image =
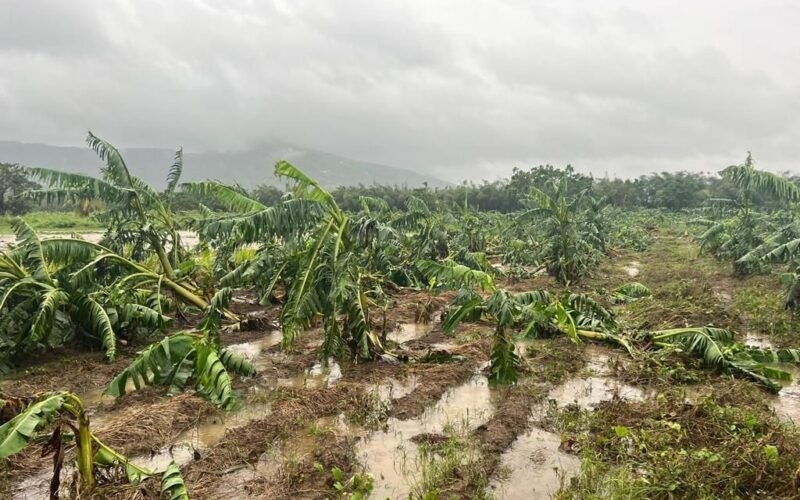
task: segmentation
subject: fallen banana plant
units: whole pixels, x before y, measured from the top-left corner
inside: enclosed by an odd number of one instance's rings
[[[96,486],[95,469],[99,467],[124,467],[129,481],[135,484],[160,474],[134,464],[126,457],[106,445],[91,432],[89,418],[79,397],[70,392],[58,391],[30,398],[12,398],[0,394],[0,458],[6,458],[18,453],[39,439],[43,432],[51,428],[50,437],[44,445],[42,456],[54,455],[53,477],[50,483],[50,499],[57,499],[59,494],[61,472],[64,465],[65,449],[70,440],[74,439],[77,446],[76,465],[81,493],[88,493]],[[163,475],[162,491],[171,493],[170,499],[189,499],[179,470],[173,462]]]
[[[119,397],[133,390],[139,390],[145,386],[159,385],[168,387],[168,394],[173,395],[181,392],[189,385],[194,386],[198,393],[220,408],[230,409],[236,404],[232,387],[231,373],[252,377],[256,371],[253,365],[243,357],[227,349],[221,347],[219,337],[220,319],[230,299],[231,293],[230,289],[223,289],[212,298],[206,316],[198,326],[200,332],[181,332],[167,337],[141,351],[133,362],[112,380],[104,394]]]
[[[702,359],[706,365],[730,374],[749,378],[775,393],[780,392],[781,386],[777,381],[792,381],[791,373],[771,365],[775,363],[800,363],[800,350],[795,349],[767,350],[748,347],[734,341],[734,332],[724,329],[708,327],[690,327],[664,330],[650,332],[647,336],[656,346],[665,346],[678,347],[688,354]]]
[[[135,272],[139,283],[148,272],[146,268],[114,254],[110,254],[98,245],[75,239],[40,240],[35,231],[23,220],[19,219],[12,224],[17,240],[16,246],[0,252],[0,365],[8,363],[17,356],[33,348],[48,348],[81,337],[103,347],[108,359],[115,359],[118,331],[132,331],[140,327],[153,331],[163,327],[171,320],[158,310],[148,306],[146,296],[151,293],[130,282],[130,278],[100,280],[96,269],[101,260],[112,260]],[[161,281],[153,273],[153,281]]]
[[[609,293],[611,302],[616,304],[621,303],[628,303],[637,301],[644,298],[648,298],[652,296],[651,290],[647,287],[637,282],[632,282],[621,286],[613,290]]]

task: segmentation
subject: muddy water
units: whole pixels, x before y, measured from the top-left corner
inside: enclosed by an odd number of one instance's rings
[[[429,333],[433,329],[434,323],[403,323],[398,326],[398,328],[388,334],[387,338],[399,344],[411,341],[421,337]]]
[[[407,498],[418,474],[417,457],[417,446],[411,440],[414,436],[424,433],[442,433],[447,425],[475,427],[484,423],[490,418],[494,410],[492,392],[485,377],[476,375],[466,383],[447,392],[433,407],[429,408],[418,418],[406,420],[392,418],[388,420],[386,429],[370,435],[357,446],[357,456],[366,469],[375,479],[375,494],[377,498]]]
[[[595,344],[585,345],[584,352],[588,359],[585,371],[589,376],[576,376],[569,379],[549,392],[548,398],[556,401],[559,406],[574,404],[586,409],[591,409],[600,402],[612,399],[615,395],[622,398],[633,400],[641,400],[647,395],[641,388],[626,384],[615,378],[609,367],[609,363],[614,361],[619,354],[604,346]]]
[[[633,278],[637,277],[640,273],[640,265],[641,265],[639,261],[631,261],[629,266],[625,267],[626,272],[629,277]]]
[[[487,490],[499,500],[518,500],[551,499],[561,486],[562,478],[565,480],[579,471],[581,462],[579,458],[560,451],[561,439],[557,434],[545,431],[533,426],[528,432],[518,437],[512,446],[502,455],[501,478],[493,480]]]
[[[782,383],[783,387],[777,395],[769,396],[769,401],[770,405],[775,411],[777,415],[784,419],[800,425],[800,368],[796,365],[785,363],[775,365],[775,367],[791,373],[793,380]]]
[[[743,342],[745,345],[762,349],[774,349],[774,345],[769,339],[750,333],[746,333]]]
[[[499,499],[515,500],[552,498],[563,482],[580,470],[580,461],[578,457],[560,451],[561,440],[559,435],[540,429],[534,425],[528,432],[520,436],[501,458],[500,477],[493,480],[487,491]],[[611,399],[615,396],[636,400],[644,398],[646,393],[639,388],[625,384],[613,377],[609,365],[618,354],[600,345],[586,345],[585,354],[588,358],[584,376],[575,376],[550,391],[547,397],[560,406],[576,404],[585,409],[590,409],[603,401]],[[533,422],[540,420],[534,417]]]
[[[585,409],[591,409],[601,402],[612,399],[615,395],[623,399],[638,400],[645,398],[645,392],[640,388],[628,385],[616,379],[603,377],[572,378],[548,393],[548,397],[556,401],[559,406],[575,404]]]
[[[793,381],[782,382],[783,387],[777,395],[772,395],[768,397],[770,406],[774,409],[777,415],[784,419],[800,424],[800,369],[797,365],[786,363],[782,363],[774,366],[792,374]],[[746,345],[762,349],[774,349],[775,347],[769,339],[751,333],[747,333],[742,341]]]
[[[226,347],[235,353],[245,357],[254,365],[257,371],[262,371],[270,366],[269,357],[264,354],[264,351],[280,343],[282,339],[282,332],[279,330],[275,330],[259,340],[243,343],[230,345]]]
[[[248,484],[254,482],[263,484],[281,474],[287,464],[299,463],[312,457],[317,450],[318,445],[317,436],[324,433],[348,434],[352,431],[348,426],[345,416],[340,414],[336,416],[319,418],[304,432],[293,433],[288,439],[283,441],[277,446],[270,446],[255,462],[226,474],[218,483],[217,489],[208,493],[206,498],[233,498],[237,499],[264,498],[264,496],[257,496],[248,490]]]
[[[39,236],[42,240],[58,238],[70,238],[74,234],[78,234],[81,239],[94,243],[98,243],[102,238],[104,232],[98,231],[80,232],[72,233],[65,230],[60,232],[40,232]],[[178,231],[182,246],[189,248],[196,246],[199,242],[199,237],[194,231]],[[15,243],[16,239],[15,235],[11,234],[2,234],[0,237],[0,251]]]

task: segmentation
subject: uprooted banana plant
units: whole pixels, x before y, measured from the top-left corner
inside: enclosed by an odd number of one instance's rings
[[[140,328],[150,331],[162,328],[170,321],[164,314],[159,294],[141,286],[141,282],[148,274],[155,280],[158,276],[138,264],[108,253],[101,247],[78,239],[57,239],[40,241],[36,233],[22,219],[12,223],[17,239],[16,246],[0,252],[0,365],[7,365],[16,356],[36,347],[49,347],[71,341],[102,345],[109,360],[116,355],[117,335],[124,331],[131,334]],[[104,259],[137,271],[134,275],[121,279],[114,276],[100,278],[104,271],[97,266]]]
[[[517,379],[520,361],[508,330],[513,329],[518,330],[520,336],[530,338],[565,333],[574,343],[580,343],[583,339],[612,342],[622,346],[630,352],[632,348],[628,340],[611,332],[616,326],[613,314],[588,296],[566,292],[557,298],[545,290],[515,293],[496,287],[490,275],[455,263],[446,261],[442,263],[427,261],[419,264],[421,272],[447,287],[458,289],[458,293],[449,308],[442,328],[445,333],[451,334],[461,322],[478,320],[483,317],[494,320],[496,324],[491,357],[490,382],[503,384],[514,383]],[[488,297],[475,289],[492,292]]]
[[[162,474],[136,465],[127,458],[106,445],[92,433],[89,418],[80,399],[74,393],[59,391],[28,398],[16,398],[0,395],[0,458],[5,458],[19,453],[29,445],[42,441],[48,431],[50,435],[43,447],[42,456],[53,455],[54,466],[50,489],[50,499],[58,498],[60,486],[61,471],[64,465],[66,447],[71,442],[75,442],[77,450],[76,463],[81,493],[87,493],[96,486],[95,469],[101,467],[124,467],[130,483],[138,483],[147,478]],[[180,472],[174,463],[163,473],[162,492],[168,494],[167,498],[189,499]]]
[[[790,381],[792,378],[790,373],[775,366],[776,363],[793,363],[800,364],[800,349],[790,349],[770,350],[751,347],[734,341],[735,333],[729,330],[709,327],[688,327],[649,332],[645,337],[657,347],[677,348],[688,354],[702,359],[706,365],[732,375],[736,375],[751,379],[774,392],[780,391],[781,385],[774,381]]]
[[[236,403],[232,386],[231,373],[252,377],[256,371],[253,365],[243,357],[221,346],[219,334],[221,326],[220,322],[231,296],[231,289],[223,288],[212,298],[205,316],[198,326],[198,332],[182,332],[171,335],[141,351],[132,363],[112,380],[104,394],[119,397],[133,390],[140,390],[143,386],[156,385],[168,387],[168,394],[173,395],[182,392],[186,386],[193,386],[197,392],[218,407],[224,409],[232,409]]]
[[[495,321],[496,329],[492,351],[490,381],[497,383],[512,383],[516,381],[520,361],[506,329],[515,329],[520,337],[527,338],[565,334],[574,342],[579,343],[583,340],[605,341],[624,347],[631,355],[636,352],[628,337],[621,335],[613,313],[586,295],[565,292],[556,297],[544,290],[515,293],[496,288],[488,275],[465,267],[429,262],[422,268],[443,283],[448,283],[460,288],[449,308],[442,328],[445,333],[452,333],[459,324],[465,321],[476,321],[482,318]],[[791,380],[790,373],[771,365],[778,362],[800,363],[800,350],[786,349],[775,351],[753,348],[734,342],[734,332],[710,327],[697,327],[655,331],[642,335],[651,347],[675,349],[700,358],[710,367],[735,375],[744,376],[777,393],[781,386],[774,381]],[[611,296],[617,302],[650,296],[649,289],[638,283],[631,283],[615,290]],[[475,290],[476,285],[493,292],[488,297]]]

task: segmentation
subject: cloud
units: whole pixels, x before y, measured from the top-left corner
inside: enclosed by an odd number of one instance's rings
[[[741,159],[750,148],[768,169],[790,170],[800,150],[800,70],[796,62],[800,41],[791,35],[800,13],[794,4],[776,2],[764,7],[744,1],[673,3],[484,0],[469,2],[276,0],[272,2],[188,0],[71,1],[5,0],[0,11],[0,139],[79,144],[87,128],[121,145],[172,147],[181,144],[190,150],[239,148],[273,138],[352,157],[420,170],[452,180],[506,176],[512,167],[548,163],[576,165],[580,170],[629,176],[654,170],[716,170]]]

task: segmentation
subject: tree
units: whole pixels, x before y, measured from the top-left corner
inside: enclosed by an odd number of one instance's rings
[[[0,215],[4,215],[9,212],[16,215],[26,212],[28,205],[23,200],[16,197],[24,191],[37,188],[37,184],[29,180],[23,167],[16,164],[12,164],[0,163]]]
[[[251,196],[265,206],[272,206],[279,202],[284,194],[281,190],[273,186],[266,184],[262,184],[254,189],[251,194]]]

